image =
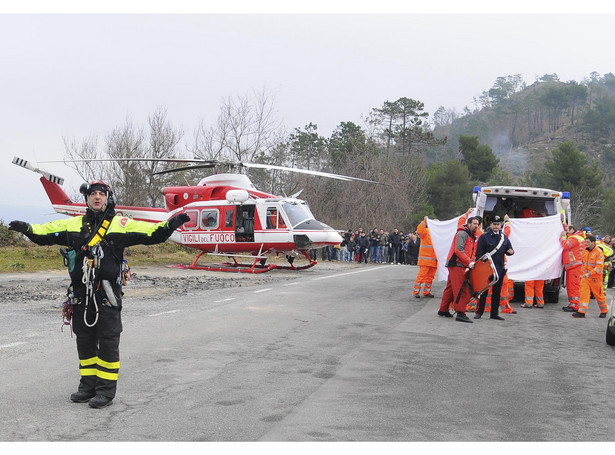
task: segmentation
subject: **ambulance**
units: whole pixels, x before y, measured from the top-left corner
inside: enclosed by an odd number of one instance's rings
[[[473,191],[473,198],[477,214],[483,217],[483,229],[489,226],[491,218],[496,215],[503,217],[507,214],[511,218],[523,218],[559,215],[566,224],[570,223],[571,218],[570,193],[541,188],[505,186],[476,186]],[[559,299],[559,291],[564,277],[545,281],[544,294],[546,302],[557,303]],[[515,282],[515,301],[524,301],[524,282]]]

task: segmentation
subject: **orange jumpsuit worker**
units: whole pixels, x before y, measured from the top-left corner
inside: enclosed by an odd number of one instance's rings
[[[473,207],[470,207],[465,214],[461,215],[458,221],[458,225],[457,226],[458,230],[464,226],[469,218],[474,209]],[[477,298],[472,297],[467,304],[466,308],[466,312],[474,312],[478,304]],[[476,240],[481,236],[483,232],[480,226],[481,220],[479,216],[479,225],[475,232]],[[452,309],[455,303],[451,302],[451,307]],[[490,308],[490,298],[489,301],[489,310]]]
[[[420,298],[421,288],[423,285],[423,297],[433,298],[434,296],[431,292],[433,282],[437,269],[437,259],[427,224],[427,216],[425,216],[423,221],[417,227],[417,234],[420,238],[420,244],[419,255],[417,263],[419,267],[419,271],[415,280],[413,290],[413,294],[415,298]]]
[[[583,260],[580,290],[580,297],[579,310],[571,315],[576,318],[584,318],[587,312],[590,299],[590,293],[594,295],[601,311],[599,318],[605,318],[608,312],[608,305],[603,290],[603,280],[604,254],[600,248],[596,246],[596,238],[592,235],[588,235],[585,240],[586,249],[583,252]]]
[[[454,302],[454,308],[457,313],[456,320],[461,322],[472,323],[465,313],[467,303],[471,297],[470,288],[466,274],[466,269],[472,269],[475,264],[475,255],[476,241],[475,232],[479,225],[480,221],[480,217],[470,217],[466,225],[458,229],[450,248],[447,258],[448,277],[446,286],[444,290],[438,313],[439,316],[449,317],[453,317],[449,310],[450,302]]]
[[[560,242],[563,248],[562,258],[566,276],[566,287],[569,303],[568,305],[561,308],[565,311],[573,312],[579,310],[580,286],[582,267],[582,261],[584,245],[584,237],[582,232],[576,230],[574,226],[568,225],[565,230],[561,235]]]
[[[533,280],[529,281],[525,281],[525,302],[520,307],[527,308],[531,308],[534,306],[537,308],[544,308],[544,280]],[[534,304],[534,296],[536,299],[536,304]]]
[[[461,215],[458,220],[457,227],[457,231],[464,228],[471,214],[474,210],[474,208],[470,207],[465,214]],[[440,306],[445,307],[448,302],[449,309],[454,309],[455,305],[452,292],[444,292],[443,295],[443,299]],[[474,232],[474,236],[476,237],[482,233],[482,230],[480,228],[480,217],[479,220],[479,225]],[[470,310],[465,311],[474,311],[474,307]]]
[[[500,301],[500,309],[502,313],[512,314],[516,314],[516,310],[514,310],[510,304],[511,299],[514,295],[514,282],[508,278],[508,273],[503,276],[502,287]],[[510,221],[508,214],[506,214],[504,218],[504,222],[503,231],[506,236],[510,237],[511,232]],[[506,264],[506,256],[505,258],[505,266]],[[484,310],[487,311],[487,308]]]

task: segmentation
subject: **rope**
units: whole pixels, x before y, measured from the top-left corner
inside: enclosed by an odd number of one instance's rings
[[[90,259],[86,256],[84,259],[82,269],[83,273],[82,278],[82,282],[86,288],[86,293],[84,305],[84,324],[88,327],[94,327],[98,321],[99,313],[99,309],[94,288],[94,286],[96,279],[96,270],[100,265],[100,261],[103,256],[103,251],[99,244],[94,246],[91,250],[94,259]],[[95,315],[95,321],[90,325],[87,320],[90,297],[94,305]]]

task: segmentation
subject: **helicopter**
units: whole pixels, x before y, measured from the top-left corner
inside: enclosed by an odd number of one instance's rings
[[[309,250],[340,244],[343,240],[339,231],[315,219],[306,201],[297,198],[300,192],[289,197],[270,194],[257,189],[246,174],[220,173],[203,178],[197,185],[164,187],[162,191],[166,208],[125,206],[118,205],[114,208],[118,215],[154,223],[166,220],[180,213],[186,213],[191,219],[171,235],[170,240],[178,244],[200,251],[191,265],[175,265],[172,267],[200,270],[231,272],[260,273],[276,269],[302,270],[315,266],[318,262],[310,257]],[[276,169],[350,181],[378,183],[370,180],[317,171],[254,163],[191,159],[172,159],[120,158],[115,160],[105,159],[87,161],[154,161],[195,164],[157,172],[152,175],[195,169],[220,167]],[[86,204],[73,201],[61,187],[64,179],[41,169],[24,159],[14,157],[12,163],[41,175],[40,180],[55,212],[71,216],[85,215]],[[198,261],[205,254],[230,258],[232,262],[199,265]],[[270,254],[285,255],[289,265],[266,263]],[[296,266],[292,263],[297,256],[304,256],[308,261],[307,265]],[[239,260],[250,259],[244,263]]]

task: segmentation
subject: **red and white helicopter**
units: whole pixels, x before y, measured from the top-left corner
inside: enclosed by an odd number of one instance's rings
[[[217,271],[238,271],[250,273],[261,273],[277,268],[299,270],[314,266],[318,262],[311,259],[308,253],[310,249],[339,244],[343,240],[338,231],[315,219],[307,203],[295,197],[282,197],[257,190],[246,174],[222,173],[203,178],[196,186],[164,187],[163,191],[166,208],[124,206],[116,205],[116,213],[138,220],[160,222],[180,213],[187,213],[191,219],[169,237],[171,241],[201,251],[190,266],[179,265],[175,267]],[[87,204],[72,201],[61,187],[64,180],[34,166],[28,161],[15,157],[12,163],[42,175],[40,180],[56,212],[71,216],[84,215]],[[135,161],[156,161],[199,164],[156,173],[160,174],[182,170],[229,165],[237,167],[275,169],[309,174],[344,180],[377,183],[369,180],[316,171],[253,163],[244,163],[183,159],[125,159]],[[204,253],[232,258],[233,262],[208,265],[196,265]],[[284,254],[289,262],[288,267],[266,262],[268,254]],[[293,265],[294,257],[304,255],[309,264],[297,267]],[[237,258],[251,258],[250,264],[238,263]]]

